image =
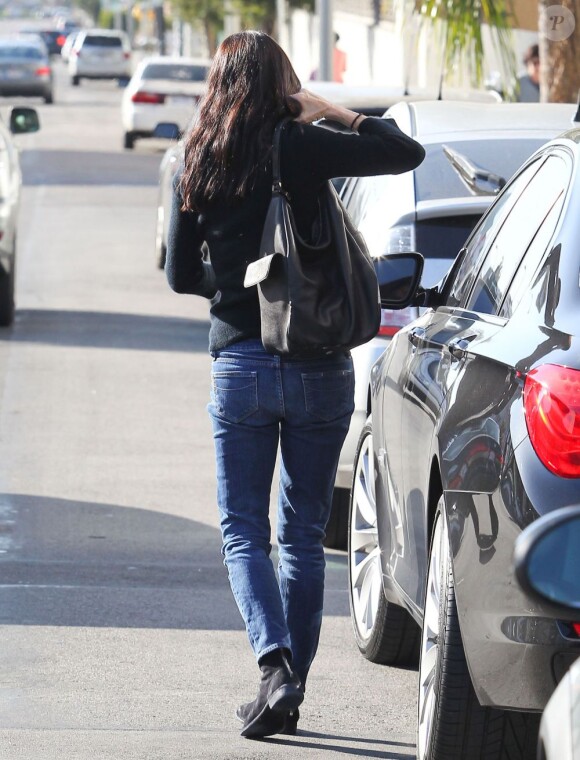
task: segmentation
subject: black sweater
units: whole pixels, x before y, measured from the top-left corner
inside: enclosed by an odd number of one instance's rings
[[[182,199],[177,188],[180,173],[177,174],[169,227],[166,266],[166,275],[171,288],[177,292],[200,295],[211,298],[209,348],[213,352],[241,340],[260,337],[260,316],[257,287],[244,288],[243,281],[247,265],[258,257],[261,234],[271,195],[271,164],[268,164],[250,196],[237,204],[214,203],[201,214],[181,211]],[[414,169],[423,161],[425,153],[421,145],[403,133],[391,119],[366,118],[360,125],[360,135],[339,133],[315,125],[301,125],[293,121],[283,130],[281,142],[281,172],[283,185],[292,198],[292,207],[298,229],[306,238],[316,215],[318,193],[323,182],[333,177],[367,176],[383,174],[397,174]],[[205,241],[208,246],[215,280],[203,258],[202,246]]]

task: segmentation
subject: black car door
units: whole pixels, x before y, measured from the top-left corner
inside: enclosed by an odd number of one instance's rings
[[[509,185],[473,232],[445,284],[443,305],[416,322],[407,332],[408,358],[401,380],[403,387],[401,406],[402,482],[398,519],[405,528],[399,556],[394,557],[390,571],[412,605],[422,608],[429,542],[428,504],[431,469],[436,460],[444,470],[443,478],[447,487],[491,492],[497,471],[501,447],[501,415],[498,410],[505,395],[506,381],[517,356],[498,361],[493,352],[507,320],[499,312],[509,285],[536,233],[558,197],[563,193],[560,159],[542,155],[527,165]],[[544,191],[548,182],[554,187],[551,194]]]

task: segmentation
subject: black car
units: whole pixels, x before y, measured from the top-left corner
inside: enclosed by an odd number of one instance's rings
[[[41,28],[37,29],[31,28],[29,29],[22,30],[21,34],[33,34],[39,36],[43,41],[50,56],[59,56],[63,45],[69,32],[67,30],[48,28]]]
[[[508,183],[471,234],[446,276],[437,286],[423,290],[418,282],[423,259],[418,253],[384,256],[381,290],[384,308],[403,308],[412,303],[428,307],[422,316],[398,332],[371,372],[371,414],[363,430],[356,455],[349,524],[349,573],[352,617],[358,647],[369,660],[393,664],[412,663],[420,653],[417,760],[478,758],[488,760],[535,758],[539,716],[560,678],[580,652],[579,628],[538,601],[531,602],[514,580],[512,561],[514,541],[525,527],[543,514],[580,501],[580,127],[539,148]]]

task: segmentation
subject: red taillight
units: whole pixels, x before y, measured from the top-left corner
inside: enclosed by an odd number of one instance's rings
[[[137,91],[131,98],[132,102],[137,103],[160,104],[164,103],[166,96],[162,94],[152,93],[141,91]]]
[[[546,364],[531,371],[526,378],[524,388],[524,405],[527,428],[533,448],[544,465],[552,472],[561,477],[573,478],[580,477],[580,371],[557,365]]]
[[[38,76],[49,76],[50,74],[50,68],[45,66],[46,67],[40,67],[35,71],[35,75]]]
[[[378,335],[384,337],[391,337],[397,333],[400,329],[414,319],[416,315],[415,309],[408,308],[400,310],[381,309],[381,323],[379,329]]]
[[[63,46],[65,41],[66,41],[66,36],[62,35],[60,35],[56,38],[56,42],[59,47],[61,47]]]
[[[130,57],[130,53],[125,51],[123,55],[125,60],[128,60]]]
[[[573,623],[572,626],[576,634],[576,635],[580,637],[580,623]]]

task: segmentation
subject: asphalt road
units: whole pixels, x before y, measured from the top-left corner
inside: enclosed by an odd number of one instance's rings
[[[312,671],[298,735],[256,742],[240,739],[234,706],[255,696],[258,672],[228,586],[221,558],[215,503],[213,451],[206,406],[209,389],[207,302],[172,293],[155,265],[153,252],[157,174],[162,145],[141,143],[132,153],[121,150],[120,89],[110,82],[85,83],[73,89],[60,66],[54,106],[37,103],[42,122],[40,134],[19,137],[24,179],[19,238],[16,323],[0,333],[0,757],[4,760],[139,760],[369,757],[399,759],[415,758],[416,672],[375,666],[362,659],[354,643],[349,616],[345,554],[328,552],[326,607],[319,653]],[[6,113],[9,102],[0,100],[0,112]]]

